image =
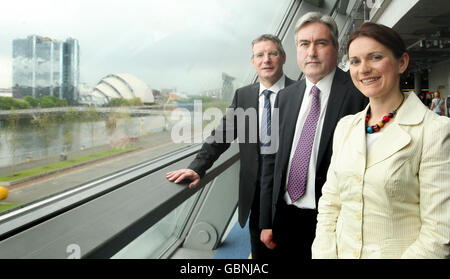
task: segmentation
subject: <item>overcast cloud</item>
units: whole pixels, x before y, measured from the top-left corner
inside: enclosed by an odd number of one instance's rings
[[[195,94],[202,90],[220,88],[222,83],[221,76],[223,71],[237,78],[234,83],[235,88],[248,83],[254,72],[250,64],[251,40],[263,33],[274,33],[289,1],[282,1],[274,7],[274,1],[264,0],[191,0],[187,1],[175,0],[87,0],[78,1],[44,0],[39,1],[25,0],[15,0],[2,3],[2,16],[0,22],[2,33],[0,40],[0,88],[7,88],[11,86],[12,56],[12,40],[34,34],[62,41],[70,37],[78,39],[80,47],[80,81],[94,86],[105,76],[112,73],[130,73],[143,80],[155,89],[176,88],[181,92]]]

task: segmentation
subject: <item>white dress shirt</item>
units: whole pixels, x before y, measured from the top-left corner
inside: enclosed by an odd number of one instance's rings
[[[285,87],[285,75],[281,75],[283,76],[273,85],[269,88],[267,88],[261,83],[260,82],[259,95],[259,108],[258,112],[259,126],[259,131],[261,131],[261,125],[262,115],[264,107],[265,97],[263,93],[263,91],[267,89],[273,92],[270,96],[271,111],[271,115],[273,115],[274,104],[275,102],[276,96],[279,91]]]
[[[292,202],[287,191],[285,192],[284,199],[287,204],[292,204],[300,208],[309,209],[316,209],[315,189],[316,165],[322,129],[327,107],[329,97],[334,76],[336,69],[322,79],[316,84],[313,83],[306,78],[306,87],[302,103],[297,120],[295,133],[291,150],[285,187],[287,187],[292,160],[305,122],[310,110],[312,98],[310,92],[312,87],[315,85],[320,89],[320,113],[315,134],[315,136],[312,148],[308,171],[305,194],[293,203]]]

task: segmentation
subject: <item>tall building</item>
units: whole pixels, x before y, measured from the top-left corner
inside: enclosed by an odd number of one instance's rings
[[[63,57],[63,98],[67,100],[71,103],[79,99],[79,90],[78,92],[79,84],[79,47],[78,40],[70,38],[67,38],[64,44]]]
[[[234,89],[233,84],[233,80],[234,82],[235,78],[225,73],[222,73],[222,82],[223,80],[222,87],[222,99],[225,100],[231,100],[233,97]]]
[[[31,35],[24,39],[17,39],[13,40],[13,72],[12,76],[13,82],[13,98],[23,98],[26,96],[31,96],[37,98],[47,95],[52,95],[62,99],[66,99],[70,105],[78,100],[79,66],[79,45],[77,40],[70,38],[63,42],[35,35]]]

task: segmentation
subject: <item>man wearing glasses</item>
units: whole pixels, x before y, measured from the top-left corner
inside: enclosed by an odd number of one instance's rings
[[[252,255],[252,259],[268,259],[273,255],[273,251],[267,248],[260,240],[259,216],[260,202],[260,180],[262,161],[264,157],[261,150],[270,145],[271,117],[273,113],[274,102],[277,94],[280,90],[295,82],[283,74],[283,65],[287,58],[280,39],[273,35],[264,34],[252,41],[252,51],[251,62],[257,73],[260,82],[237,89],[230,109],[256,110],[258,114],[258,123],[249,123],[245,126],[245,121],[233,121],[238,125],[232,125],[224,118],[222,122],[205,142],[194,160],[187,168],[170,172],[165,175],[167,179],[176,183],[186,180],[190,180],[189,188],[194,188],[220,155],[228,149],[231,141],[220,142],[212,139],[215,134],[228,134],[224,138],[229,139],[231,134],[232,140],[236,139],[239,126],[244,124],[245,134],[251,133],[250,129],[258,125],[259,140],[253,142],[247,139],[243,141],[239,140],[240,164],[239,199],[238,203],[239,213],[239,221],[241,228],[245,226],[248,216],[250,215],[249,225]]]

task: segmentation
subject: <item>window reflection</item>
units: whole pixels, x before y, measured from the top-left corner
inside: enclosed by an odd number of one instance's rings
[[[112,257],[114,259],[144,259],[159,258],[174,242],[175,240],[179,238],[184,228],[189,216],[189,214],[201,192],[199,191],[184,202],[158,222],[131,242]]]
[[[200,141],[219,119],[200,119],[200,131],[194,127],[195,102],[201,102],[201,112],[214,107],[223,112],[230,103],[236,89],[251,82],[254,74],[249,62],[251,51],[251,40],[261,34],[274,31],[288,6],[290,1],[283,1],[274,7],[273,1],[260,0],[244,1],[182,1],[168,0],[142,1],[138,0],[120,1],[32,1],[19,0],[8,2],[0,25],[5,31],[0,39],[0,62],[3,66],[0,72],[0,186],[6,186],[9,196],[0,201],[0,214],[15,207],[23,205],[148,160],[192,143],[196,133],[201,132]],[[191,140],[173,141],[172,127],[183,121],[187,124],[186,135]],[[174,111],[181,111],[181,117],[174,117]]]

